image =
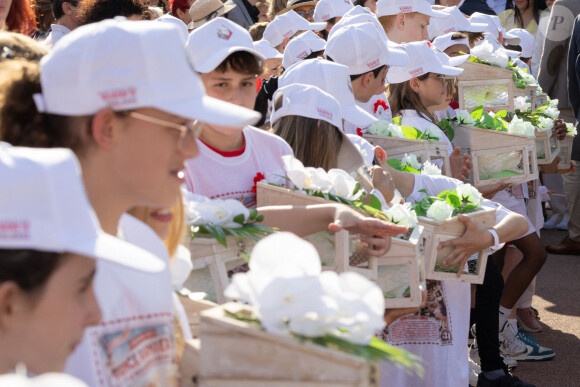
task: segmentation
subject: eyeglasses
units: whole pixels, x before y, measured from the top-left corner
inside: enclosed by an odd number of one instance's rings
[[[441,81],[442,85],[445,85],[446,80],[448,79],[452,79],[453,78],[448,78],[444,75],[441,74],[433,76],[431,75],[427,77],[429,78],[436,79],[440,81]]]
[[[177,130],[181,133],[180,140],[180,144],[184,143],[187,139],[191,138],[195,139],[199,137],[202,131],[202,125],[198,120],[190,121],[185,125],[182,125],[172,122],[133,111],[129,113],[129,116],[142,121],[148,122],[169,128]]]
[[[296,12],[298,15],[305,19],[308,19],[308,15],[313,20],[314,10],[308,11],[308,12],[301,10]]]

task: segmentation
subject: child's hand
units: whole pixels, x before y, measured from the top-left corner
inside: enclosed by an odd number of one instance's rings
[[[469,217],[460,214],[458,216],[458,220],[466,225],[466,230],[461,237],[440,243],[437,249],[440,250],[447,247],[455,247],[451,253],[443,259],[442,263],[445,268],[459,264],[459,268],[457,273],[457,277],[460,277],[468,258],[479,251],[489,248],[493,243],[493,237],[491,233],[473,223]]]
[[[388,172],[379,166],[373,166],[371,170],[372,176],[372,183],[374,188],[380,191],[383,196],[388,203],[390,203],[394,196],[395,189],[395,185],[393,180]]]
[[[500,182],[487,186],[481,187],[477,187],[477,188],[485,199],[492,199],[498,192],[503,190],[511,186],[511,184],[506,182],[502,180],[498,181]]]
[[[465,181],[469,175],[469,172],[473,167],[472,159],[470,155],[466,153],[460,156],[461,148],[455,147],[451,155],[449,155],[449,159],[452,177],[460,180]]]

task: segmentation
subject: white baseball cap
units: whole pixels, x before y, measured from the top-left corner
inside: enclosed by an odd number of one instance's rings
[[[263,39],[252,43],[253,44],[255,49],[266,59],[275,59],[273,58],[281,59],[283,58],[283,54],[271,46],[271,44],[267,41]]]
[[[342,137],[342,143],[337,155],[338,163],[340,168],[350,173],[356,171],[361,167],[365,165],[364,159],[353,143],[349,139],[342,129],[342,117],[339,102],[331,95],[314,86],[295,83],[278,89],[274,94],[272,99],[273,109],[270,120],[273,125],[281,118],[287,116],[299,116],[326,121],[337,128]],[[278,109],[274,108],[281,102],[282,104]]]
[[[79,162],[71,150],[62,148],[47,149],[15,147],[3,143],[0,147],[0,216],[0,249],[28,249],[61,253],[74,253],[89,257],[105,260],[147,272],[160,272],[166,267],[163,261],[146,251],[104,232],[101,228],[84,189]]]
[[[213,19],[224,15],[236,7],[236,4],[225,4],[219,0],[195,0],[188,11],[192,19],[188,26],[189,29],[194,29],[199,27]]]
[[[382,26],[378,20],[375,14],[371,12],[368,8],[357,5],[344,15],[331,29],[328,36],[329,38],[340,28],[348,25],[364,23],[371,23],[375,25],[380,34],[382,39],[386,42],[388,41],[387,36]]]
[[[353,8],[353,3],[349,0],[321,0],[316,4],[313,16],[314,22],[325,22],[330,19],[337,17],[341,17]]]
[[[53,50],[40,61],[42,93],[34,96],[38,111],[43,112],[71,116],[91,115],[105,108],[111,108],[116,111],[148,107],[155,108],[185,118],[194,119],[223,126],[241,128],[259,121],[260,113],[207,96],[202,83],[197,74],[193,71],[185,53],[178,28],[171,23],[153,23],[149,21],[129,21],[116,18],[81,26],[65,36]]]
[[[439,36],[433,40],[432,44],[440,51],[444,51],[448,48],[454,45],[464,45],[470,48],[469,40],[466,38],[452,39],[453,35],[457,32],[451,32],[446,34]]]
[[[508,31],[510,35],[516,36],[521,39],[519,45],[521,48],[521,57],[526,58],[532,58],[535,44],[535,38],[531,33],[524,29],[519,28],[515,28]]]
[[[518,44],[520,40],[518,36],[510,34],[510,33],[506,31],[500,19],[497,15],[490,15],[491,18],[494,22],[501,33],[504,40],[504,43],[513,44]]]
[[[311,23],[297,14],[295,11],[291,10],[283,14],[276,16],[274,20],[267,25],[264,31],[263,38],[268,41],[273,47],[277,47],[283,42],[285,38],[291,39],[290,38],[300,31],[307,31],[305,30],[318,31],[323,29],[326,27],[326,23]]]
[[[377,3],[377,13],[376,11],[377,18],[382,16],[395,15],[402,13],[411,13],[415,12],[424,14],[436,18],[444,18],[448,15],[444,12],[432,9],[430,3],[426,0],[379,0]]]
[[[499,18],[499,17],[476,12],[470,16],[470,21],[473,23],[486,24],[487,26],[485,31],[493,36],[497,40],[499,40],[499,34],[501,30],[502,35],[506,43],[516,44],[519,43],[519,38],[506,32]]]
[[[188,26],[180,19],[175,17],[168,13],[167,13],[154,20],[160,22],[170,23],[178,27],[180,31],[182,40],[184,45],[187,40],[189,33]]]
[[[190,33],[186,46],[186,50],[195,71],[202,73],[207,73],[212,71],[216,68],[230,55],[236,52],[243,51],[248,52],[257,57],[259,61],[266,59],[259,51],[255,49],[251,36],[247,30],[235,23],[224,18],[215,18]]]
[[[283,58],[283,66],[286,70],[293,64],[302,60],[314,52],[325,50],[326,41],[321,38],[311,31],[307,31],[302,33],[291,40],[285,48]]]
[[[431,48],[432,50],[443,65],[451,66],[455,67],[460,65],[466,62],[471,56],[470,54],[462,55],[451,57],[439,49],[432,43]]]
[[[430,48],[431,44],[425,41],[402,44],[406,49],[409,56],[409,62],[406,66],[398,67],[398,66],[391,68],[387,74],[387,78],[388,82],[393,84],[405,82],[413,78],[429,73],[441,74],[451,76],[456,76],[462,73],[463,69],[450,66],[442,63],[433,50]]]
[[[452,32],[458,32],[462,31],[473,32],[482,32],[486,30],[488,24],[482,23],[476,23],[471,21],[461,12],[457,6],[452,7],[447,7],[441,10],[449,15],[445,18],[433,18],[428,26],[429,39],[431,40],[439,36]]]
[[[394,48],[389,48],[375,27],[372,23],[358,23],[344,26],[333,32],[332,36],[328,39],[325,52],[325,56],[331,58],[336,62],[347,66],[351,75],[363,74],[385,65],[400,66],[406,65],[409,59],[407,54],[402,50]]]
[[[299,62],[292,66],[283,73],[278,80],[278,86],[283,87],[295,84],[301,84],[314,86],[331,95],[339,102],[341,111],[342,118],[358,126],[365,127],[376,121],[375,117],[358,106],[356,104],[352,89],[348,68],[346,66],[319,58]]]
[[[489,42],[495,51],[496,50],[504,50],[509,57],[513,59],[519,57],[521,54],[521,52],[513,50],[508,49],[503,46],[490,34],[486,34],[483,40],[480,41],[475,45],[478,46],[484,42]]]

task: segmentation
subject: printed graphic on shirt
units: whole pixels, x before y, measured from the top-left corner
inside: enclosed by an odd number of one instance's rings
[[[176,364],[173,332],[170,324],[159,325],[136,328],[128,327],[124,330],[104,334],[98,341],[98,349],[100,353],[101,371],[105,373],[105,378],[100,380],[101,384],[113,387],[146,386],[153,387],[178,386],[178,372]]]
[[[441,281],[427,281],[427,299],[426,306],[419,312],[415,314],[402,317],[387,327],[381,332],[377,336],[392,345],[415,344],[425,344],[447,346],[453,343],[451,320],[449,313],[447,298]]]

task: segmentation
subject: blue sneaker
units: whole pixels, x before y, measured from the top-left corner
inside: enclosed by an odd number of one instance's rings
[[[543,347],[536,343],[535,340],[523,332],[520,332],[517,327],[517,320],[511,319],[504,324],[499,336],[500,342],[500,350],[502,354],[519,361],[544,361],[553,359],[555,356],[555,352],[551,349]]]

